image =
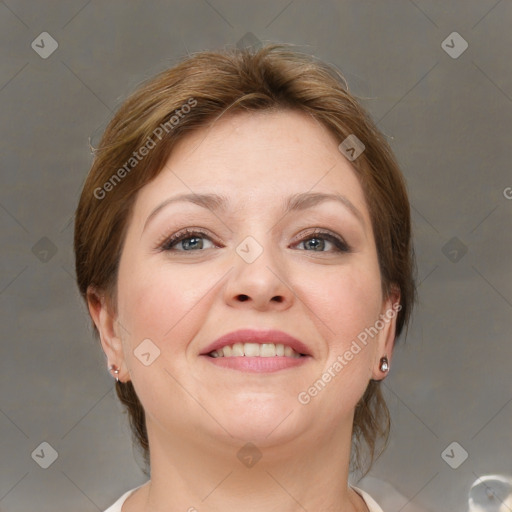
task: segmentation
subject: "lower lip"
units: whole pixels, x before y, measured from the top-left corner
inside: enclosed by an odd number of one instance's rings
[[[269,373],[279,371],[284,369],[293,368],[303,365],[311,357],[307,356],[303,356],[299,358],[295,358],[283,356],[265,357],[249,357],[245,356],[235,357],[219,357],[215,358],[210,356],[204,356],[211,363],[219,367],[228,368],[245,372],[262,373]]]

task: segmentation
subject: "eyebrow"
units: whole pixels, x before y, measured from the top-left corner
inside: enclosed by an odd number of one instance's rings
[[[197,205],[212,211],[225,211],[228,200],[225,196],[214,194],[205,194],[185,193],[170,198],[164,201],[155,208],[146,219],[143,230],[143,232],[151,219],[155,217],[155,215],[165,207],[178,202],[189,202]]]
[[[305,210],[327,201],[335,201],[341,204],[353,214],[365,228],[365,222],[362,214],[348,198],[339,194],[317,193],[308,192],[291,195],[285,202],[285,207],[283,213],[283,217],[292,212]],[[161,203],[150,213],[145,222],[143,229],[144,231],[149,222],[164,208],[169,205],[180,202],[188,202],[200,206],[213,212],[218,211],[225,211],[229,201],[226,196],[215,194],[205,194],[185,193],[169,198]]]
[[[310,208],[327,201],[335,201],[342,204],[347,209],[359,220],[361,224],[365,227],[365,223],[363,215],[347,197],[340,194],[316,193],[307,192],[293,195],[288,198],[285,210],[285,215],[291,212],[304,210]]]

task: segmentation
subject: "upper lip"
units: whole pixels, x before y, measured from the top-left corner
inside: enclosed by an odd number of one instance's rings
[[[262,344],[267,343],[282,344],[290,347],[299,354],[306,355],[311,355],[309,349],[304,343],[290,335],[282,331],[276,330],[267,330],[241,329],[226,334],[220,337],[210,344],[202,351],[201,355],[206,355],[227,345],[232,345],[236,343],[257,343]]]

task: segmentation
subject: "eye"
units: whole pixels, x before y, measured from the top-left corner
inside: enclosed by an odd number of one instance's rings
[[[186,252],[197,251],[214,247],[214,245],[212,241],[206,233],[202,231],[190,229],[186,229],[167,237],[158,247],[163,251],[173,251]]]
[[[298,247],[302,246],[304,250],[316,252],[350,252],[351,249],[347,243],[340,237],[332,233],[319,230],[316,230],[312,233],[310,233],[297,244]]]

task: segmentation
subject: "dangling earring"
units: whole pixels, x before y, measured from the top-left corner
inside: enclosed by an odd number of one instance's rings
[[[389,363],[387,357],[388,356],[383,356],[380,360],[379,368],[381,372],[387,373],[389,370]]]
[[[119,382],[119,378],[118,377],[119,373],[119,369],[114,365],[111,365],[109,368],[109,370],[114,372],[115,376],[116,382]]]

